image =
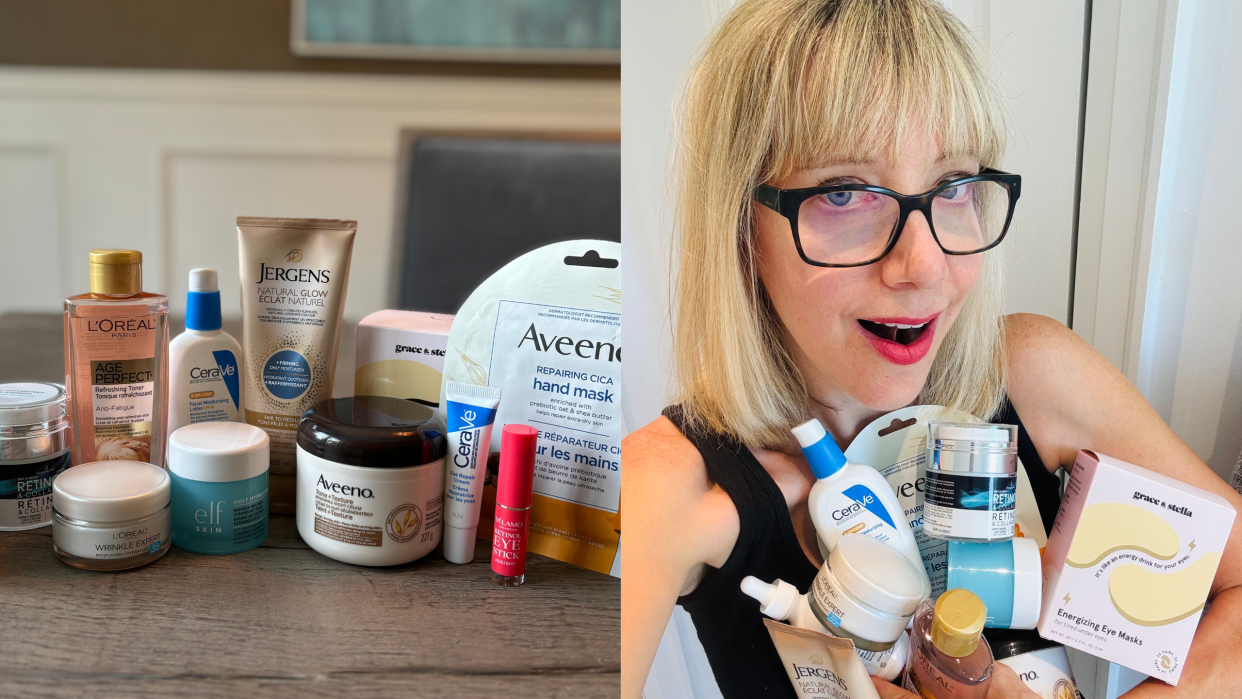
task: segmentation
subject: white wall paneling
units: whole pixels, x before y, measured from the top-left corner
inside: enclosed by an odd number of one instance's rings
[[[1086,7],[1085,0],[1060,0],[1038,3],[995,2],[991,0],[953,0],[944,2],[975,33],[1005,106],[1010,140],[1000,168],[1023,175],[1023,189],[1010,230],[1000,250],[1006,259],[1006,311],[1044,314],[1065,323],[1069,321],[1074,233],[1075,188],[1078,165],[1079,114],[1082,94]]]
[[[55,145],[6,143],[0,140],[0,238],[6,241],[4,252],[5,268],[0,277],[0,304],[17,311],[41,310],[41,299],[60,294],[63,272],[60,253],[64,241],[63,214],[61,207],[64,197],[62,175],[64,170],[60,151]]]
[[[1118,0],[1093,1],[1084,136],[1074,308],[1074,330],[1123,371],[1132,381],[1136,379],[1155,210],[1176,17],[1176,0],[1133,3]]]
[[[1237,165],[1242,158],[1242,140],[1237,131],[1237,115],[1242,109],[1242,45],[1233,40],[1242,30],[1242,7],[1228,0],[1182,0],[1176,8],[1176,39],[1172,57],[1168,104],[1149,256],[1150,270],[1145,295],[1135,301],[1144,310],[1136,383],[1177,434],[1222,477],[1228,480],[1242,450],[1242,287],[1238,283],[1242,249],[1242,232],[1237,209],[1242,177]]]
[[[65,296],[87,290],[87,253],[94,247],[134,247],[145,252],[145,287],[171,295],[175,314],[183,309],[187,270],[194,266],[216,265],[223,275],[226,314],[238,315],[235,218],[238,214],[357,218],[360,224],[346,311],[354,319],[392,303],[392,257],[399,134],[402,128],[619,130],[620,126],[619,84],[605,81],[18,68],[0,68],[0,244],[21,251],[26,265],[15,275],[0,275],[0,310],[58,311]]]

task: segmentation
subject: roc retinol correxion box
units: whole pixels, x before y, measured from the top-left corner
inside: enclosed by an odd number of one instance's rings
[[[376,395],[412,400],[434,407],[438,406],[448,336],[454,315],[397,310],[383,310],[371,314],[360,322],[356,330],[355,395]]]
[[[1236,514],[1232,506],[1220,496],[1116,459],[1082,449],[1078,455],[1044,554],[1044,601],[1038,628],[1039,635],[1176,685]]]

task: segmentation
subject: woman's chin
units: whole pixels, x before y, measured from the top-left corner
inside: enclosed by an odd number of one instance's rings
[[[857,392],[852,394],[856,400],[874,410],[889,412],[909,406],[916,401],[923,387],[923,381],[916,383],[904,381],[896,382],[887,381],[865,386],[859,386]]]

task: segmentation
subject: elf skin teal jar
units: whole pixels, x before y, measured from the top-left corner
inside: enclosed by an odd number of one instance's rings
[[[168,464],[172,482],[171,507],[173,543],[179,548],[196,553],[218,555],[239,553],[259,546],[267,539],[269,506],[268,494],[269,438],[264,430],[247,424],[228,422],[203,422],[179,428],[169,437]]]

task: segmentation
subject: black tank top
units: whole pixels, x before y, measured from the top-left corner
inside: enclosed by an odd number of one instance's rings
[[[783,494],[772,478],[747,448],[727,435],[698,433],[687,429],[680,411],[672,406],[663,412],[702,454],[709,478],[728,494],[737,508],[740,526],[737,542],[721,568],[710,568],[695,590],[677,601],[690,614],[722,694],[727,699],[762,696],[797,698],[766,628],[757,602],[740,591],[741,579],[750,574],[768,582],[778,578],[796,586],[800,592],[806,593],[818,571],[800,547]],[[1059,478],[1046,469],[1009,400],[991,422],[1019,426],[1018,456],[1025,467],[1046,532],[1050,529],[1059,507]]]

